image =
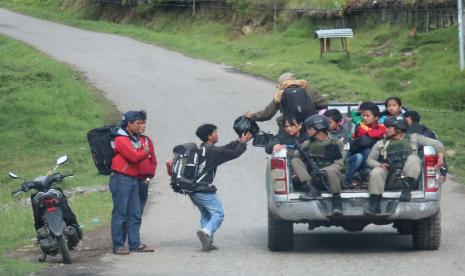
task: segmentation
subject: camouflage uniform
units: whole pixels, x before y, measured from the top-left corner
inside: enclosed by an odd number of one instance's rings
[[[331,193],[341,193],[341,180],[343,176],[342,172],[343,168],[343,158],[337,159],[335,160],[327,158],[327,154],[325,154],[325,147],[331,143],[336,145],[340,152],[338,155],[342,157],[343,144],[337,140],[329,138],[325,141],[320,142],[318,141],[314,141],[310,142],[309,139],[302,144],[303,149],[309,153],[314,159],[318,167],[322,170],[326,172],[328,182]],[[311,181],[311,176],[308,171],[306,166],[299,151],[295,151],[291,163],[292,168],[301,182],[307,182]]]
[[[369,193],[375,195],[381,195],[384,191],[389,171],[379,166],[383,163],[377,160],[383,159],[381,160],[388,160],[388,151],[390,143],[395,143],[398,141],[388,140],[379,140],[373,147],[367,159],[367,166],[374,168],[370,173],[368,188]],[[403,138],[404,142],[410,143],[411,150],[405,161],[402,171],[406,177],[410,177],[417,180],[421,172],[421,161],[418,155],[418,146],[433,146],[437,152],[440,153],[444,152],[444,146],[440,141],[428,138],[419,134],[411,134],[410,136],[406,135]]]

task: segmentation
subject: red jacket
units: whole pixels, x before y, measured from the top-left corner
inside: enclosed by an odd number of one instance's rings
[[[369,126],[362,122],[357,126],[355,131],[353,135],[354,140],[355,139],[361,136],[368,136],[377,140],[381,139],[384,135],[386,131],[386,127],[382,124],[377,122],[373,125]]]
[[[149,147],[150,151],[148,158],[139,163],[139,173],[137,177],[137,178],[141,180],[145,180],[147,178],[152,178],[155,174],[155,173],[157,166],[157,161],[152,140],[148,137],[141,134],[140,139],[143,146],[146,145]]]
[[[148,158],[149,156],[145,151],[140,141],[130,137],[128,133],[124,129],[119,129],[113,143],[114,156],[112,160],[112,170],[125,175],[130,176],[136,177],[139,172],[139,163]]]

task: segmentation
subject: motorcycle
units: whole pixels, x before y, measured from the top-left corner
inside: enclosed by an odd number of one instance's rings
[[[71,264],[72,262],[70,251],[76,247],[82,237],[80,228],[69,206],[66,198],[61,189],[57,187],[52,187],[53,184],[61,182],[64,178],[73,176],[73,173],[63,174],[55,171],[57,168],[68,160],[68,156],[63,156],[57,159],[55,168],[53,169],[53,173],[46,176],[40,176],[31,181],[23,179],[13,172],[7,173],[11,178],[23,180],[20,188],[12,192],[12,197],[22,192],[26,192],[33,189],[38,192],[31,195],[31,202],[34,212],[35,224],[37,231],[37,241],[43,254],[38,260],[45,263],[47,255],[55,256],[60,253],[65,264]],[[69,223],[69,217],[73,218],[75,223]]]

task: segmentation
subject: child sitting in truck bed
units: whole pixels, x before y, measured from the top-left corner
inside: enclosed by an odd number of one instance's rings
[[[384,136],[386,129],[384,125],[378,122],[380,111],[377,105],[372,102],[364,102],[359,106],[363,106],[362,117],[363,121],[358,125],[355,128],[353,136],[353,141],[351,144],[349,153],[346,159],[348,162],[349,167],[346,176],[346,183],[351,184],[355,173],[364,167],[365,163],[373,145],[378,140]]]

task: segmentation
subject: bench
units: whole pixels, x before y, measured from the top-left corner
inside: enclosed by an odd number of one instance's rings
[[[353,38],[353,32],[351,28],[346,28],[342,29],[328,29],[318,30],[314,32],[315,38],[320,39],[320,59],[324,53],[330,52],[334,52],[334,50],[331,50],[331,39],[340,39],[342,48],[339,51],[345,52],[348,56],[350,53],[349,41],[348,38]]]

